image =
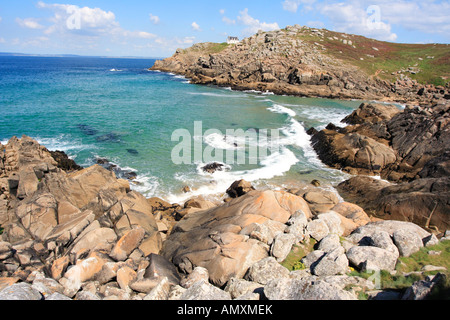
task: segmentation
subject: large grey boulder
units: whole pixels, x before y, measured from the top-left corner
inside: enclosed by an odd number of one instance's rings
[[[271,257],[266,258],[261,260],[257,262],[250,267],[246,276],[244,277],[248,280],[259,283],[265,284],[272,280],[276,278],[285,277],[289,277],[289,270],[278,263],[275,258]]]
[[[231,296],[230,293],[224,291],[216,287],[211,284],[204,281],[199,281],[193,285],[189,288],[181,295],[180,300],[231,300]]]
[[[395,244],[397,247],[401,256],[409,256],[414,253],[420,250],[423,246],[422,238],[414,231],[408,230],[399,229],[393,233],[393,237]]]
[[[364,271],[367,270],[384,270],[393,271],[395,268],[397,260],[397,256],[389,251],[381,248],[369,246],[354,246],[347,251],[346,255],[351,264]]]
[[[278,234],[275,238],[270,251],[271,255],[275,257],[279,263],[285,260],[287,256],[290,252],[292,248],[292,247],[296,241],[296,239],[295,235],[286,233],[281,233],[283,234]]]
[[[344,290],[338,286],[329,283],[323,280],[318,280],[317,277],[310,277],[301,279],[278,278],[274,279],[265,285],[264,290],[265,296],[270,300],[355,300],[357,299],[355,295],[349,292]]]
[[[26,283],[17,283],[7,287],[0,291],[0,300],[41,300],[44,298],[39,291],[33,288],[30,284]]]
[[[340,246],[327,253],[316,263],[312,269],[312,274],[319,276],[328,276],[341,274],[345,274],[348,270],[349,262],[345,254],[345,251],[343,247]]]

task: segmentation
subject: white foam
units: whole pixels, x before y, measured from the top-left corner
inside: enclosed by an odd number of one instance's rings
[[[133,190],[138,192],[142,194],[146,197],[151,197],[155,196],[158,189],[160,185],[158,178],[150,175],[139,175],[131,182],[130,183],[130,188]]]
[[[182,203],[192,197],[202,195],[202,196],[223,195],[225,190],[235,181],[242,179],[251,182],[262,180],[270,179],[277,176],[281,176],[285,173],[289,171],[291,167],[299,161],[296,157],[294,153],[286,148],[282,148],[279,152],[275,152],[260,162],[261,167],[254,169],[235,171],[231,171],[231,166],[225,164],[225,170],[218,170],[211,174],[203,172],[202,168],[205,164],[200,162],[197,166],[197,173],[206,181],[199,181],[198,175],[192,182],[186,175],[176,175],[176,179],[180,180],[188,184],[193,185],[200,183],[199,187],[188,193],[171,194],[167,197],[167,201],[174,203]]]
[[[197,95],[213,97],[226,98],[241,98],[246,97],[245,95],[233,92],[233,94],[224,94],[208,92],[189,92],[189,94],[193,95]]]
[[[268,108],[266,108],[270,111],[281,114],[286,114],[292,117],[294,117],[296,116],[296,112],[295,111],[281,105],[277,104],[273,104],[273,106]]]
[[[269,91],[269,90],[264,91],[260,91],[251,89],[252,90],[245,90],[242,92],[249,93],[263,95],[274,95],[274,93]]]
[[[291,118],[288,125],[282,128],[281,127],[281,132],[286,136],[280,139],[280,143],[284,145],[291,145],[303,148],[310,146],[311,140],[310,142],[311,137],[307,134],[303,125],[296,120]]]
[[[320,107],[302,106],[297,111],[299,115],[315,121],[323,123],[323,125],[317,127],[318,130],[324,129],[330,122],[337,126],[342,126],[341,120],[343,119],[351,113],[351,111],[343,109],[333,109]]]
[[[53,151],[57,150],[62,151],[66,153],[72,151],[78,152],[84,150],[97,148],[93,145],[86,145],[77,140],[63,134],[58,137],[54,138],[46,138],[36,137],[35,140],[41,145],[45,146],[48,150]]]

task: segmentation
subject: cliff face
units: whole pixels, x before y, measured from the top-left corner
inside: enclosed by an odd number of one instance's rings
[[[403,75],[403,70],[395,71],[401,76],[393,81],[391,66],[384,69],[372,70],[376,66],[381,65],[392,57],[387,54],[393,51],[394,45],[361,37],[305,27],[295,26],[272,32],[259,33],[243,40],[238,44],[232,45],[205,43],[196,45],[186,50],[179,49],[172,57],[157,62],[151,69],[181,74],[191,79],[192,83],[201,84],[212,84],[222,86],[229,86],[237,90],[250,90],[269,91],[280,94],[348,99],[372,99],[404,102],[413,101],[426,101],[443,98],[448,94],[448,86],[426,86],[409,77],[420,72],[418,66],[407,76]],[[443,48],[441,53],[445,56],[450,55],[450,49]],[[407,49],[415,52],[420,49]]]

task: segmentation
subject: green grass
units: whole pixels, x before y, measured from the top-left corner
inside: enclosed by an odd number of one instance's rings
[[[299,261],[304,257],[314,250],[314,247],[317,243],[314,239],[310,238],[308,242],[302,243],[298,245],[294,245],[293,248],[286,258],[281,264],[285,267],[290,271],[292,271],[304,269],[304,265]]]
[[[395,274],[382,270],[380,273],[380,281],[381,289],[397,291],[402,293],[416,281],[423,280],[429,275],[434,275],[440,272],[446,276],[446,280],[443,286],[435,290],[429,298],[432,299],[450,299],[450,241],[443,241],[434,246],[426,247],[408,257],[400,257],[395,268],[396,272]],[[422,267],[426,265],[441,266],[446,268],[446,271],[437,271],[421,272]],[[355,270],[348,274],[348,275],[361,277],[367,279],[374,275],[373,273],[361,272]],[[431,251],[441,251],[441,255],[432,255],[428,253]]]
[[[440,242],[436,245],[422,248],[417,252],[408,257],[399,257],[394,274],[384,270],[380,271],[380,287],[384,290],[391,290],[403,293],[416,281],[423,280],[429,275],[434,275],[440,272],[446,276],[446,281],[443,286],[435,289],[429,299],[450,299],[450,240]],[[289,270],[292,271],[304,269],[304,265],[299,261],[304,257],[314,250],[317,243],[314,239],[310,239],[310,241],[293,246],[293,248],[287,257],[281,264]],[[373,280],[375,275],[371,272],[364,272],[358,271],[352,268],[352,271],[346,275],[355,276]],[[427,265],[446,267],[447,271],[435,271],[421,272],[422,268]],[[358,298],[362,300],[369,298],[367,293],[363,290],[358,292]],[[440,251],[440,255],[431,255],[429,251]]]
[[[224,43],[213,43],[209,46],[207,51],[208,51],[209,54],[222,52],[224,50],[227,48],[228,48],[229,44],[228,45],[225,41]]]
[[[410,78],[424,84],[445,85],[450,79],[450,46],[446,44],[406,44],[385,42],[354,35],[345,35],[323,29],[324,37],[320,37],[314,34],[300,34],[296,37],[306,42],[312,43],[316,42],[324,46],[326,49],[324,53],[348,63],[357,66],[370,76],[377,76],[383,79],[393,82],[400,76],[399,74],[391,75],[393,73],[412,66],[421,69],[417,74],[412,74],[408,72],[403,73]],[[333,38],[334,37],[351,41],[356,48]],[[426,57],[434,57],[434,59],[429,59]]]

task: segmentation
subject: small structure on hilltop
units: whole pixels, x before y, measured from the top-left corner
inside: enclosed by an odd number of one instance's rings
[[[239,42],[239,38],[237,37],[229,36],[227,39],[227,44],[238,44]]]

